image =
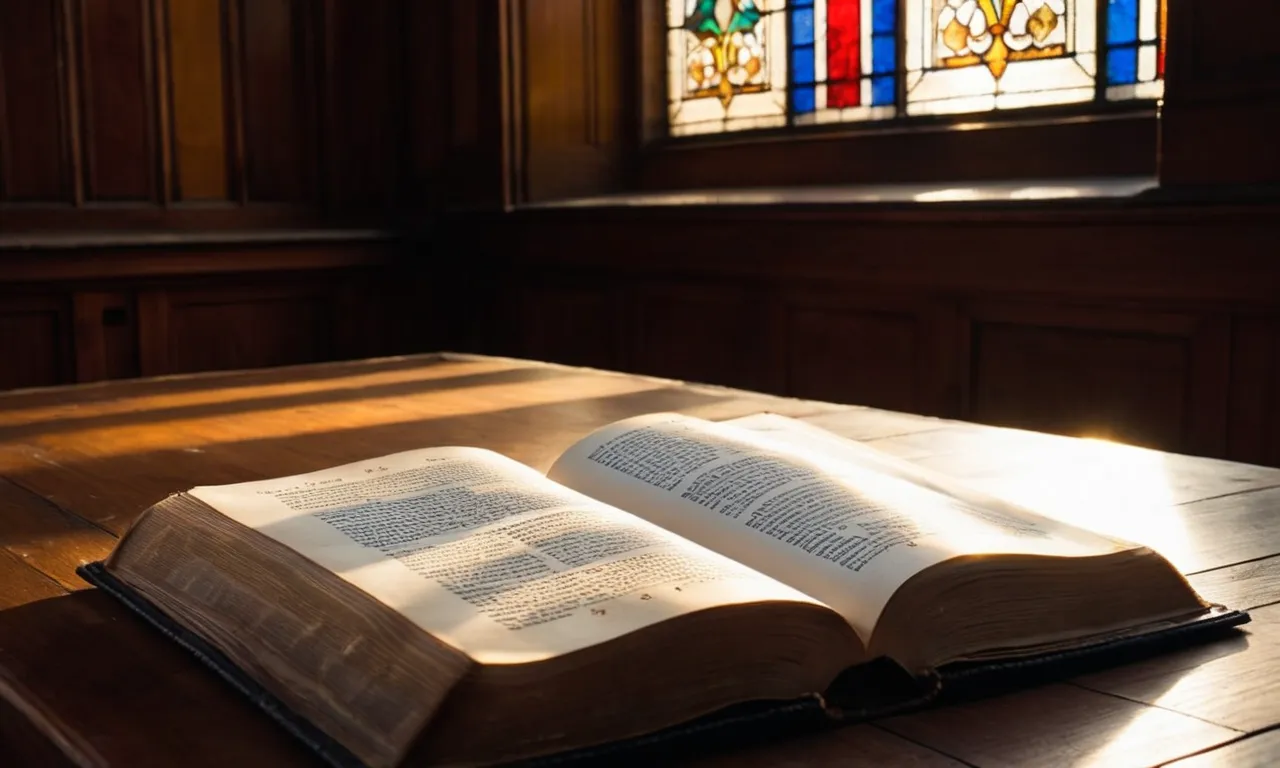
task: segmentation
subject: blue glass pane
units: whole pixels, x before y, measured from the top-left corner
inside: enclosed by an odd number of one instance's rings
[[[813,0],[792,0],[791,5],[796,7],[800,7],[802,6],[807,7],[813,5]]]
[[[793,82],[799,84],[810,84],[814,82],[815,76],[814,48],[810,46],[794,48],[792,52],[792,74]]]
[[[813,112],[816,106],[815,99],[815,90],[811,87],[806,88],[797,88],[792,91],[792,103],[795,113],[799,114]]]
[[[812,45],[814,41],[814,12],[811,8],[795,10],[792,15],[792,45]]]
[[[1129,84],[1137,82],[1137,53],[1136,48],[1111,49],[1107,55],[1107,83],[1113,85]]]
[[[1108,0],[1107,35],[1108,43],[1112,44],[1136,42],[1138,38],[1138,0]]]
[[[873,36],[872,45],[872,73],[886,73],[896,71],[896,41],[894,36]]]
[[[871,84],[872,96],[871,102],[873,106],[890,105],[894,104],[895,100],[895,78],[892,76],[879,76],[872,78]]]
[[[872,11],[872,34],[889,33],[894,33],[896,14],[896,0],[873,0]]]

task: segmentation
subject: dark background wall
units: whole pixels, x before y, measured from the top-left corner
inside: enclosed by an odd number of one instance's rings
[[[1163,109],[1052,110],[1008,121],[915,123],[902,129],[674,143],[662,141],[661,56],[661,1],[637,0],[0,0],[0,356],[0,388],[451,348],[531,356],[1070,433],[1108,436],[1164,448],[1280,465],[1280,197],[1280,159],[1269,138],[1280,117],[1280,43],[1262,31],[1280,22],[1280,9],[1261,3],[1246,30],[1205,0],[1171,0],[1167,96]],[[714,186],[771,187],[937,181],[959,186],[993,179],[1158,176],[1162,191],[1138,198],[992,204],[836,205],[781,199],[769,206],[527,207],[565,197]]]

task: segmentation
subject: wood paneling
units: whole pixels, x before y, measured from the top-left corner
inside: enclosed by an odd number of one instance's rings
[[[459,335],[467,348],[633,371],[1071,434],[1085,433],[1190,453],[1279,465],[1280,399],[1275,385],[1280,356],[1280,265],[1268,256],[1276,234],[1274,206],[1206,207],[1166,203],[1083,201],[1068,209],[1038,204],[971,207],[824,206],[820,204],[545,207],[509,214],[475,214],[449,220],[441,239],[467,244],[479,304],[454,296],[454,282],[438,281],[441,298],[473,319]],[[955,243],[1037,243],[1038,251],[982,247],[954,250]],[[482,319],[501,316],[508,333],[485,335]],[[574,321],[577,312],[614,325],[612,333]],[[503,302],[502,286],[521,292],[521,302]],[[578,303],[552,320],[568,294]]]
[[[403,57],[399,43],[405,39],[403,6],[399,3],[328,0],[325,22],[328,85],[328,121],[331,130],[328,149],[331,202],[341,209],[360,209],[387,205],[395,196],[399,182],[398,151],[405,139],[401,117],[401,92]]]
[[[367,3],[339,0],[0,0],[0,227],[6,232],[301,227],[380,224],[398,220],[403,189],[455,187],[442,178],[419,182],[409,160],[419,145],[436,147],[441,163],[447,155],[451,92],[426,104],[438,117],[407,122],[410,82],[450,83],[458,66],[444,54],[425,60],[407,52],[432,43],[414,31],[429,28],[444,46],[453,11],[441,3],[414,3],[411,26],[408,0]],[[487,88],[473,115],[481,135],[506,135],[498,113],[500,88]],[[497,75],[502,56],[473,37],[460,42],[485,78]],[[430,169],[475,175],[478,164],[502,165],[499,143],[483,143],[494,155]],[[498,31],[499,7],[469,9],[479,29]],[[418,194],[412,201],[420,207],[437,203]],[[502,181],[496,172],[485,183]]]
[[[1161,121],[1161,182],[1171,185],[1200,185],[1265,184],[1280,181],[1280,155],[1274,151],[1274,131],[1269,129],[1280,119],[1280,40],[1273,32],[1280,23],[1280,4],[1261,3],[1251,10],[1248,24],[1240,24],[1219,12],[1219,6],[1209,0],[1172,0],[1169,11],[1165,101]],[[1231,136],[1231,141],[1206,143],[1208,136]]]
[[[968,415],[980,421],[1037,430],[1100,437],[1173,450],[1186,449],[1218,455],[1225,449],[1226,386],[1228,379],[1226,326],[1189,316],[1154,313],[1128,313],[1105,309],[1009,305],[976,308],[971,314]]]
[[[54,385],[73,381],[69,357],[71,346],[71,327],[67,302],[54,298],[0,295],[0,389]]]
[[[984,323],[974,328],[973,384],[971,414],[977,420],[1024,428],[1133,441],[1154,446],[1181,446],[1189,394],[1185,385],[1190,360],[1184,343],[1174,338],[1108,334],[1104,331],[1026,326],[1007,323]]]
[[[228,170],[227,102],[224,76],[225,60],[223,41],[225,23],[222,0],[167,0],[166,9],[172,127],[172,145],[174,178],[173,197],[179,200],[219,200],[227,198],[229,189]]]
[[[510,46],[510,12],[514,6],[510,0],[447,0],[437,4],[444,11],[438,21],[448,25],[449,68],[436,76],[449,78],[449,100],[448,161],[443,170],[447,183],[439,186],[441,204],[453,207],[501,208],[513,201],[517,163],[512,146],[521,130],[519,110],[512,109],[510,103],[514,64],[520,57],[508,60],[503,54]]]
[[[361,241],[317,244],[240,243],[222,248],[192,242],[176,248],[143,245],[90,248],[74,246],[0,252],[0,389],[93,381],[218,368],[249,368],[325,360],[403,354],[418,331],[403,315],[414,299],[387,243]]]
[[[305,288],[206,291],[186,293],[169,292],[167,316],[169,372],[178,373],[305,363],[329,359],[332,352],[335,321],[332,297]]]
[[[663,377],[751,388],[763,381],[767,360],[762,358],[759,342],[767,327],[767,318],[748,291],[709,284],[672,284],[643,287],[634,296],[633,327],[627,364],[630,369]]]
[[[86,382],[133,377],[139,375],[136,316],[132,294],[122,292],[90,291],[78,291],[73,298],[73,309],[75,333],[76,382]]]
[[[44,0],[4,0],[0,5],[0,200],[23,201],[69,201],[71,197],[68,168],[69,147],[63,82],[60,76],[62,45],[61,4]]]
[[[522,0],[521,11],[523,126],[523,199],[534,201],[601,193],[618,187],[625,124],[635,112],[628,99],[632,92],[625,80],[629,58],[625,52],[631,50],[634,12],[629,4],[602,0]]]
[[[313,78],[311,71],[314,60],[314,4],[287,0],[252,0],[239,3],[240,37],[243,50],[242,82],[244,104],[244,131],[246,150],[247,197],[251,201],[302,202],[314,199],[317,136]]]
[[[851,402],[894,410],[918,412],[927,409],[917,391],[923,374],[921,324],[917,317],[907,313],[827,306],[792,307],[788,315],[787,344],[788,393],[799,397],[838,402]]]
[[[1237,319],[1233,325],[1229,428],[1228,441],[1230,456],[1251,456],[1255,460],[1280,466],[1280,321],[1274,316],[1249,315]]]
[[[533,288],[522,293],[518,317],[520,331],[523,335],[522,347],[535,354],[538,359],[555,360],[566,364],[601,366],[606,359],[614,367],[622,362],[618,358],[619,319],[621,315],[618,292],[586,286],[561,286],[552,284]]]
[[[157,123],[153,69],[152,5],[148,0],[79,0],[80,70],[77,77],[81,87],[81,131],[86,160],[85,177],[86,198],[95,201],[154,201],[159,173],[155,140]]]

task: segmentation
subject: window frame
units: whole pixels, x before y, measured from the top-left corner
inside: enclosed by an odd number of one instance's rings
[[[743,186],[773,186],[985,181],[999,179],[1076,178],[1118,176],[1156,176],[1159,163],[1159,124],[1162,99],[1107,100],[1104,85],[1092,101],[975,113],[932,115],[906,115],[901,104],[894,118],[672,137],[668,129],[666,0],[640,0],[637,22],[637,78],[640,121],[634,184],[641,190]],[[1034,159],[1020,164],[997,164],[990,159],[1001,155]],[[894,158],[914,154],[928,159],[926,163],[893,163]],[[751,164],[728,162],[745,151],[752,153]],[[1168,12],[1171,17],[1180,5],[1170,2]],[[1099,13],[1104,13],[1108,3],[1101,1]]]

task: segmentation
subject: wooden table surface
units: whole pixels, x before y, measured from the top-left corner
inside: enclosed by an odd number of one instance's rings
[[[198,664],[74,574],[76,565],[102,558],[138,513],[167,494],[198,485],[236,482],[300,472],[407,449],[438,445],[476,445],[501,451],[542,471],[581,434],[611,421],[646,412],[673,410],[718,420],[766,410],[796,416],[1056,515],[1151,545],[1169,557],[1207,598],[1251,611],[1254,621],[1237,637],[1058,684],[732,753],[705,762],[719,765],[992,766],[1176,764],[1179,768],[1280,763],[1280,470],[854,407],[787,399],[677,382],[500,359],[437,355],[81,386],[0,394],[0,765],[309,765],[309,757],[269,721]]]

